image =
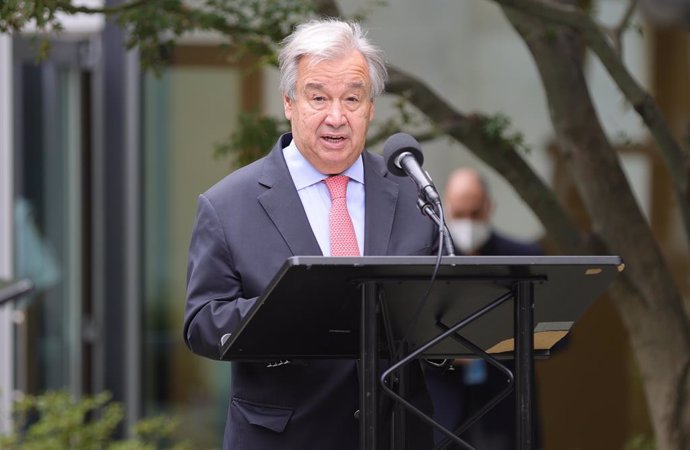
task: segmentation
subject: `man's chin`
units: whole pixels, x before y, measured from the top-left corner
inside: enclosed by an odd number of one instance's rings
[[[347,153],[348,157],[344,158],[337,154],[341,152],[325,151],[326,158],[321,158],[318,162],[318,166],[314,165],[319,171],[325,174],[338,174],[348,169],[356,160],[359,155],[353,155],[349,152]]]

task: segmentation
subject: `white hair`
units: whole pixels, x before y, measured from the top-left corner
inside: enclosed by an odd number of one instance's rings
[[[298,25],[292,34],[284,39],[278,57],[280,73],[280,91],[290,99],[294,99],[297,79],[297,67],[300,59],[304,56],[312,57],[314,63],[339,57],[353,50],[359,51],[364,57],[367,62],[371,86],[370,98],[374,98],[383,92],[387,78],[387,71],[383,52],[369,41],[359,24],[355,22],[346,22],[334,19],[323,19],[311,21]]]

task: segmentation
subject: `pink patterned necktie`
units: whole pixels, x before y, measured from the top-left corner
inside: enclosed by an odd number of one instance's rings
[[[352,221],[347,208],[346,195],[349,177],[343,175],[329,176],[324,181],[329,190],[331,198],[331,207],[329,213],[329,222],[330,236],[331,256],[360,256],[359,249]]]

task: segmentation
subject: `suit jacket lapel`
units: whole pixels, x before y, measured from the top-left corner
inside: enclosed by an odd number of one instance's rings
[[[268,189],[258,196],[258,200],[288,245],[293,255],[322,255],[321,250],[314,235],[299,196],[290,175],[282,153],[282,148],[289,143],[289,135],[283,135],[279,141],[266,158],[263,172],[258,181]]]
[[[398,185],[386,178],[387,170],[382,159],[378,159],[365,150],[363,154],[365,187],[365,232],[364,255],[386,255],[390,239],[399,190]]]

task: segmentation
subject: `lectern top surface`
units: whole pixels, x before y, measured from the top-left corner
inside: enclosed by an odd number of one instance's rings
[[[421,345],[441,333],[442,326],[452,326],[493,301],[511,293],[516,283],[527,282],[533,284],[535,332],[565,332],[606,289],[612,280],[624,267],[619,256],[465,256],[443,257],[427,299],[421,304],[437,261],[435,256],[379,256],[345,257],[297,256],[287,259],[265,292],[257,301],[237,332],[223,346],[224,359],[339,358],[356,358],[359,353],[359,332],[361,304],[365,291],[363,285],[374,283],[384,303],[393,339],[406,335],[412,348]],[[509,340],[513,337],[513,301],[508,301],[462,329],[462,335],[487,351]],[[460,356],[468,351],[450,338],[430,350],[426,357]],[[418,323],[410,334],[405,327],[412,322]],[[420,318],[411,320],[417,312]]]

